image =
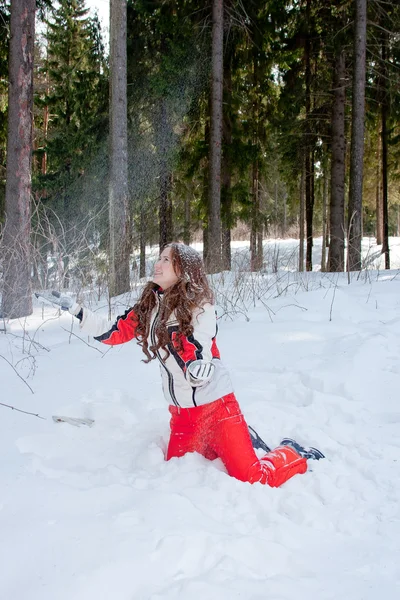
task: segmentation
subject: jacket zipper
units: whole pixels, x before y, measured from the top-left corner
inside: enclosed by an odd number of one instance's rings
[[[159,351],[157,349],[156,354],[160,363],[164,368],[167,374],[168,378],[168,387],[171,398],[175,405],[178,407],[180,406],[177,400],[174,392],[173,381],[173,377],[172,375],[166,366],[160,355]],[[160,310],[160,302],[157,297],[158,303],[158,309],[152,325],[150,335],[151,341],[153,346],[156,344],[155,335],[154,333],[156,324],[157,323]]]

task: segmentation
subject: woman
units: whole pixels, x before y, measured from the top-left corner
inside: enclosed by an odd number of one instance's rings
[[[164,395],[169,404],[171,433],[166,458],[180,457],[189,452],[197,452],[209,459],[221,458],[229,475],[246,482],[267,484],[276,488],[297,473],[305,473],[307,469],[307,457],[318,458],[312,453],[308,454],[291,440],[284,440],[281,446],[258,459],[254,451],[248,428],[234,394],[229,375],[221,360],[216,343],[217,325],[213,297],[200,256],[193,248],[180,243],[171,243],[165,247],[155,265],[153,279],[145,287],[137,303],[113,323],[64,297],[56,301],[80,320],[81,329],[104,344],[115,345],[136,339],[145,354],[144,362],[159,360]]]

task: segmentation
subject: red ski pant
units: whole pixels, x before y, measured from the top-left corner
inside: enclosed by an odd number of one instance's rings
[[[243,481],[252,483],[259,482],[274,487],[278,487],[297,473],[305,473],[307,469],[306,459],[299,456],[292,448],[285,446],[280,447],[270,452],[260,459],[255,454],[247,426],[236,399],[233,393],[211,403],[191,408],[182,408],[170,406],[171,419],[170,423],[171,433],[166,458],[180,457],[189,452],[198,452],[208,459],[212,460],[218,457],[222,460],[229,475]]]

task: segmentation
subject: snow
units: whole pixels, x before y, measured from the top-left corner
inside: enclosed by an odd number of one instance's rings
[[[262,302],[242,293],[243,301],[234,314],[231,290],[229,314],[222,305],[218,344],[223,358],[231,372],[238,398],[247,420],[270,445],[276,445],[284,435],[321,449],[327,458],[311,465],[308,473],[293,478],[279,489],[242,483],[227,476],[219,460],[211,462],[196,454],[164,462],[164,452],[168,437],[168,413],[155,363],[144,365],[140,348],[133,343],[109,349],[80,334],[73,318],[37,301],[32,317],[8,324],[8,334],[0,333],[1,402],[40,415],[43,419],[1,406],[0,441],[0,599],[7,600],[170,600],[174,599],[243,600],[376,600],[397,600],[400,596],[400,401],[400,274],[400,241],[391,239],[393,271],[385,272],[374,261],[367,270],[347,284],[347,275],[288,273],[296,244],[292,241],[277,241],[271,246],[284,270],[242,281],[243,289],[256,281]],[[53,423],[54,414],[96,419],[92,427]],[[236,258],[245,261],[247,249],[245,244],[237,244]],[[225,274],[224,285],[238,286],[237,276]],[[4,358],[32,386],[33,394]],[[316,262],[321,248],[315,247]],[[108,310],[100,301],[99,310]]]

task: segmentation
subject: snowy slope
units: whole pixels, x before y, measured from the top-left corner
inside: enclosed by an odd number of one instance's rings
[[[168,410],[161,391],[157,364],[143,365],[141,351],[133,342],[110,350],[82,336],[69,335],[69,329],[80,335],[71,317],[37,303],[26,323],[12,322],[7,336],[0,334],[1,402],[38,414],[44,419],[0,407],[0,565],[0,600],[230,600],[237,598],[248,600],[375,600],[377,596],[392,600],[400,598],[400,360],[400,274],[372,271],[348,285],[345,276],[331,278],[317,272],[303,278],[301,285],[290,286],[280,295],[268,293],[268,309],[259,301],[242,313],[219,320],[219,345],[223,359],[230,368],[238,399],[247,419],[272,446],[286,435],[321,448],[328,458],[312,465],[312,471],[291,480],[279,489],[245,484],[227,476],[220,461],[210,462],[195,454],[165,463],[163,454],[168,437]],[[93,428],[53,423],[52,414],[95,418]],[[31,386],[33,394],[4,359],[10,361]]]

